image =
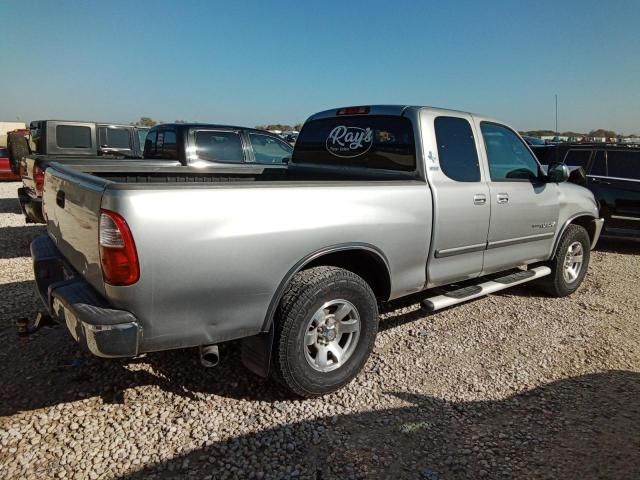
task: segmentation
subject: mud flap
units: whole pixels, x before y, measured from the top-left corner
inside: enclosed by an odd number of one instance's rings
[[[249,337],[244,338],[241,343],[241,355],[242,361],[246,368],[257,375],[266,378],[268,377],[274,336],[273,325],[268,332]]]

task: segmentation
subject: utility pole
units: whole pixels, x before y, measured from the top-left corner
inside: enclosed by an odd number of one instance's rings
[[[558,125],[558,96],[559,95],[555,94],[555,126],[556,136],[559,136]]]

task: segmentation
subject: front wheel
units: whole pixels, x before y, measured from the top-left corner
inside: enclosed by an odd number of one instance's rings
[[[274,369],[276,378],[295,394],[304,397],[313,397],[333,392],[350,382],[363,367],[373,347],[378,326],[378,311],[376,298],[368,284],[355,273],[335,267],[323,266],[303,271],[296,274],[284,295],[277,311],[275,320]]]
[[[587,272],[590,258],[590,239],[588,233],[581,225],[569,225],[563,234],[561,238],[554,256],[546,265],[550,267],[552,271],[550,275],[541,279],[540,287],[552,296],[561,297],[569,295],[576,291],[582,283]]]

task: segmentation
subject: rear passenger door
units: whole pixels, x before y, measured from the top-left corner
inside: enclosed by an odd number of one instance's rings
[[[640,151],[628,150],[610,150],[606,152],[607,158],[607,177],[594,179],[606,188],[609,201],[610,215],[608,228],[621,229],[627,231],[640,230]]]
[[[497,123],[481,121],[479,127],[484,145],[483,153],[486,157],[488,169],[491,213],[487,249],[484,260],[484,274],[500,271],[517,265],[546,259],[551,250],[559,214],[558,186],[554,183],[547,183],[538,162],[523,140],[509,127]]]
[[[434,224],[431,255],[428,264],[427,280],[430,287],[479,276],[482,270],[490,216],[489,189],[479,161],[478,143],[473,132],[471,115],[452,113],[445,116],[437,116],[432,119],[434,125],[436,152],[430,151],[424,155],[427,173],[433,193],[434,207]]]

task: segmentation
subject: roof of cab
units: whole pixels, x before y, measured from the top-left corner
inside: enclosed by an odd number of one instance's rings
[[[153,126],[152,129],[167,128],[183,129],[198,128],[234,130],[239,130],[271,136],[279,138],[279,136],[268,131],[247,127],[219,124],[197,123],[164,123]]]
[[[475,117],[489,120],[493,120],[486,116],[465,111],[428,106],[408,105],[367,105],[369,115],[381,115],[402,116],[408,109],[422,110],[426,109],[444,114],[451,113],[463,113],[471,115]],[[338,111],[344,108],[354,108],[352,107],[339,107],[319,112],[309,117],[307,121],[333,117],[337,116]]]

